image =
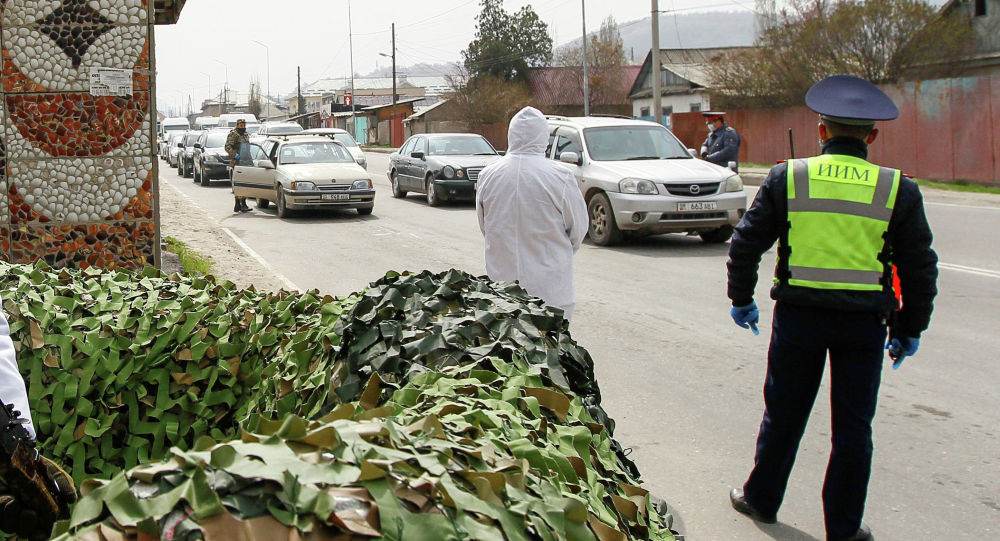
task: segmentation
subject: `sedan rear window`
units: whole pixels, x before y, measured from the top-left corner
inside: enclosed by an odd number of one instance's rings
[[[343,163],[347,162],[354,163],[354,159],[343,146],[327,142],[311,142],[307,143],[300,143],[288,144],[280,148],[280,163],[285,165],[294,164],[317,163]]]
[[[584,130],[584,136],[591,158],[597,161],[649,160],[662,159],[691,159],[690,155],[682,144],[665,128],[653,126],[612,126],[610,127],[588,128]]]

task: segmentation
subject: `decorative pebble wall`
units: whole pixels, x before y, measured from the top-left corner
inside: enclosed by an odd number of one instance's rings
[[[139,267],[159,263],[156,169],[153,133],[155,113],[151,75],[152,8],[147,0],[0,0],[0,167],[0,257],[13,262],[45,261],[55,267]],[[131,70],[132,78],[131,95],[105,96],[91,94],[91,67]]]

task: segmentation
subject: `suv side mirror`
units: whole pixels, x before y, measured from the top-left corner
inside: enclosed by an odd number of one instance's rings
[[[737,169],[737,162],[735,161],[730,161],[726,164],[728,168],[735,172]]]
[[[580,156],[578,153],[571,151],[562,152],[559,156],[559,161],[576,165],[580,165],[581,161]]]
[[[268,159],[255,160],[254,165],[256,167],[266,169],[275,169],[275,164]]]
[[[415,151],[410,153],[411,157],[423,160],[425,155],[424,152],[420,151]]]
[[[180,142],[177,145],[178,148],[184,148],[184,144]]]
[[[201,144],[199,143],[194,143],[193,148],[198,149],[199,149],[203,148]]]
[[[692,148],[687,148],[688,153],[694,158],[699,158],[700,156],[696,150]]]
[[[505,156],[507,152],[506,150],[501,150],[496,153],[501,156]]]

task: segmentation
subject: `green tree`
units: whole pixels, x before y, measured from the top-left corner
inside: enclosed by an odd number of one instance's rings
[[[911,78],[946,77],[956,74],[959,65],[947,60],[960,57],[970,44],[973,34],[968,21],[940,16],[936,9],[923,0],[789,0],[784,9],[763,14],[758,18],[759,36],[755,48],[719,57],[708,70],[714,88],[713,105],[722,108],[777,107],[801,103],[808,88],[818,80],[833,74],[852,74],[877,83],[892,83]]]
[[[548,27],[530,6],[524,6],[517,12],[512,14],[504,10],[502,0],[481,0],[482,9],[477,18],[477,29],[475,38],[463,53],[464,65],[472,79],[484,76],[495,77],[506,81],[519,80],[526,80],[528,68],[547,65],[552,61],[552,40],[548,32]]]
[[[622,69],[626,64],[623,41],[613,16],[609,16],[603,21],[599,32],[590,36],[587,44],[589,101],[592,108],[595,104],[611,104],[621,100],[619,95],[621,86]],[[574,44],[562,49],[557,57],[557,64],[567,68],[571,75],[572,84],[583,86],[582,51],[582,44]]]

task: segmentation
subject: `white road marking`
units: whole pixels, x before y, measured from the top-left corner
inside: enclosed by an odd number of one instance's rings
[[[938,262],[938,267],[943,269],[950,270],[994,278],[1000,278],[1000,271],[958,265]]]
[[[184,193],[170,182],[161,178],[161,184],[165,183],[171,187],[174,191],[190,203],[204,212],[209,219],[240,246],[245,252],[273,274],[280,282],[293,291],[304,291],[293,282],[281,273],[264,259],[263,257],[250,247],[228,228],[224,226],[196,202],[195,200]]]
[[[1000,207],[996,207],[977,205],[969,205],[957,204],[934,202],[929,202],[925,200],[923,204],[930,206],[940,206],[960,208],[983,210],[987,210],[1000,211]]]

